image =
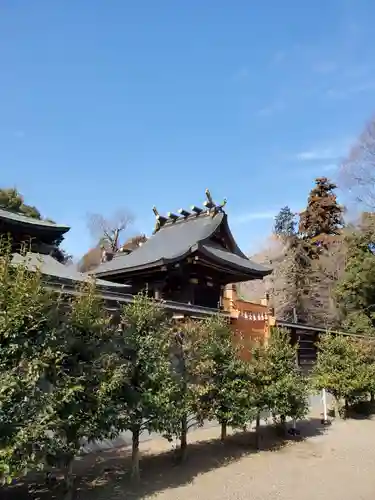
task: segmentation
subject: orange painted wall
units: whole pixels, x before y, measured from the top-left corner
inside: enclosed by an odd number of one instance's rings
[[[223,306],[224,310],[230,313],[232,329],[235,337],[245,345],[244,356],[247,359],[250,355],[250,350],[252,345],[256,342],[267,342],[269,331],[269,325],[274,321],[270,315],[267,303],[261,304],[248,302],[238,298],[235,285],[230,285],[224,290],[223,299]]]

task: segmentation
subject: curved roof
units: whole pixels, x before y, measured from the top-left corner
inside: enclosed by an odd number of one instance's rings
[[[46,231],[50,231],[57,232],[63,234],[69,231],[70,227],[63,225],[59,225],[49,221],[41,220],[35,218],[29,217],[25,215],[10,211],[0,208],[0,220],[10,223],[14,225],[20,225],[29,226],[30,228],[41,229]]]
[[[64,280],[67,280],[78,283],[87,281],[89,278],[87,274],[81,273],[76,269],[74,265],[65,265],[55,260],[52,256],[29,252],[24,255],[14,252],[12,262],[15,264],[19,264],[24,263],[31,270],[40,269],[41,273],[51,278],[56,278]],[[119,284],[98,279],[96,282],[98,286],[108,287],[126,291],[129,287],[126,285]]]
[[[247,258],[236,245],[227,223],[227,215],[222,211],[213,214],[206,211],[199,214],[193,214],[186,218],[180,217],[174,221],[169,221],[164,225],[140,247],[127,255],[119,253],[110,261],[103,263],[91,272],[97,276],[109,276],[144,269],[148,269],[180,260],[193,252],[200,251],[209,258],[235,269],[253,275],[263,276],[271,272],[266,268],[254,263]],[[208,240],[222,227],[225,232],[232,248],[226,250],[214,244]]]

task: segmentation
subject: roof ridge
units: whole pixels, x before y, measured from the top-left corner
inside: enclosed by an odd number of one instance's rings
[[[155,233],[164,227],[173,225],[179,222],[183,222],[205,216],[210,216],[213,218],[219,213],[225,213],[224,208],[227,202],[226,197],[221,204],[216,204],[213,200],[209,190],[206,188],[205,193],[207,200],[203,204],[204,208],[203,209],[195,205],[190,206],[191,212],[182,208],[178,210],[178,215],[172,212],[167,212],[167,217],[160,215],[155,205],[153,207],[153,211],[155,215],[156,221],[154,232]]]

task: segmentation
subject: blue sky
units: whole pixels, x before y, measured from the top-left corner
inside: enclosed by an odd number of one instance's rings
[[[78,257],[93,243],[86,228],[87,212],[97,212],[109,215],[123,206],[137,215],[132,233],[140,231],[150,233],[153,227],[153,204],[162,212],[204,202],[204,188],[209,187],[215,199],[229,198],[227,209],[234,234],[244,251],[257,248],[271,230],[273,216],[281,206],[288,204],[295,210],[303,207],[314,178],[320,175],[335,176],[337,165],[375,110],[375,61],[373,43],[374,0],[264,0],[260,1],[188,0],[79,0],[1,0],[0,5],[0,186],[16,186],[24,195],[27,203],[35,204],[45,215],[72,226],[64,246]]]

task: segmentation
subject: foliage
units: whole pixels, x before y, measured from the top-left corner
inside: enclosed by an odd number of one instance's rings
[[[171,436],[175,434],[180,420],[180,411],[176,403],[178,391],[178,382],[173,370],[171,362],[172,344],[173,340],[169,321],[163,309],[155,302],[143,294],[135,296],[133,302],[123,308],[122,314],[123,336],[122,341],[117,344],[117,351],[122,364],[131,357],[129,379],[114,392],[112,397],[119,402],[119,412],[117,426],[119,430],[131,430],[133,438],[133,466],[132,473],[136,478],[139,474],[139,437],[142,431],[157,432]]]
[[[294,216],[288,207],[284,207],[277,216],[274,230],[284,242],[284,258],[276,261],[271,278],[270,295],[277,317],[284,320],[292,320],[296,318],[300,322],[308,322],[320,325],[332,325],[338,322],[338,313],[333,296],[333,290],[337,281],[341,275],[343,264],[342,239],[343,217],[343,208],[338,204],[334,191],[337,187],[326,178],[316,178],[315,186],[311,191],[308,198],[307,207],[300,215],[298,230],[296,232]]]
[[[180,421],[180,425],[175,425],[174,434],[180,441],[180,459],[184,460],[186,455],[187,443],[187,434],[190,427],[198,422],[198,425],[202,425],[205,417],[201,412],[200,401],[203,394],[205,381],[201,375],[202,361],[200,357],[200,348],[202,341],[202,322],[197,320],[187,319],[182,322],[176,323],[172,329],[173,340],[172,363],[177,383],[177,391],[175,401],[175,411],[174,416],[175,422]]]
[[[326,244],[324,237],[339,234],[343,225],[343,208],[338,204],[336,196],[334,192],[337,186],[325,177],[321,177],[316,179],[314,188],[312,189],[308,198],[307,208],[300,214],[299,229],[299,233],[306,239],[324,245]]]
[[[355,339],[345,336],[334,336],[328,333],[319,340],[318,358],[312,376],[313,383],[315,388],[320,390],[324,388],[334,397],[338,408],[343,400],[348,403],[352,403],[366,392],[370,390],[373,383],[374,370],[369,368],[370,353]]]
[[[10,243],[3,240],[0,245],[0,463],[2,480],[7,480],[25,473],[31,467],[41,466],[44,459],[43,444],[47,438],[48,423],[51,415],[51,398],[49,392],[45,390],[46,374],[55,359],[54,346],[56,339],[58,300],[43,287],[41,274],[38,269],[30,273],[27,268],[27,261],[13,267]]]
[[[21,214],[25,216],[40,220],[44,220],[39,210],[35,207],[24,203],[24,199],[17,189],[13,188],[7,189],[0,189],[0,208]],[[72,260],[72,256],[58,246],[62,243],[63,238],[59,238],[54,242],[55,246],[52,256],[61,263],[70,263]],[[54,223],[51,219],[44,219],[49,222]]]
[[[275,328],[272,332],[268,344],[256,346],[253,351],[252,364],[252,378],[253,384],[256,389],[255,396],[258,411],[267,410],[273,415],[275,420],[280,419],[283,423],[287,417],[298,419],[303,418],[306,414],[308,410],[308,390],[307,381],[299,371],[296,360],[297,354],[297,346],[293,347],[290,343],[289,335],[287,331]]]
[[[67,486],[71,487],[70,465],[81,448],[83,441],[99,440],[110,437],[114,434],[111,426],[114,410],[111,400],[110,386],[116,374],[116,368],[111,343],[115,327],[101,300],[97,296],[94,282],[89,282],[82,285],[76,296],[65,305],[66,311],[61,323],[59,334],[59,342],[56,347],[56,365],[48,372],[48,378],[51,384],[51,400],[52,415],[49,424],[53,437],[49,444],[47,459],[51,465],[67,466]]]
[[[76,297],[69,302],[66,297],[62,305],[58,297],[44,289],[40,270],[28,271],[27,259],[16,265],[12,265],[11,243],[3,241],[0,250],[0,475],[4,481],[25,473],[30,468],[42,467],[46,461],[50,465],[66,466],[68,471],[84,440],[100,439],[112,436],[113,408],[111,404],[111,386],[116,380],[118,370],[112,350],[113,324],[102,302],[97,298],[94,283],[87,283],[79,289]],[[69,472],[66,476],[68,486],[72,486]]]
[[[368,391],[372,398],[374,397],[375,393],[375,344],[372,339],[370,341],[364,340],[358,342],[358,348],[360,352],[361,361],[365,366],[364,370],[366,374],[366,382],[363,389],[366,394]]]
[[[350,234],[346,239],[347,254],[345,268],[343,275],[337,285],[335,291],[336,300],[340,308],[342,319],[342,327],[353,333],[359,333],[369,335],[375,335],[375,256],[373,252],[373,247],[375,236],[375,225],[372,217],[368,216],[363,216],[361,225]]]
[[[36,207],[29,205],[25,204],[23,196],[19,193],[17,189],[13,188],[9,188],[7,189],[0,189],[0,208],[3,208],[7,210],[16,212],[24,215],[30,217],[37,219],[42,219],[41,215],[39,211]]]
[[[221,438],[225,439],[227,426],[234,428],[243,428],[254,416],[249,389],[248,364],[241,360],[239,351],[240,346],[235,344],[232,331],[226,320],[218,315],[202,321],[201,326],[202,336],[198,351],[199,366],[198,377],[201,381],[200,390],[200,396],[197,402],[197,413],[201,415],[201,419],[216,420],[221,424],[222,430]]]
[[[274,229],[274,233],[278,236],[283,238],[287,238],[296,235],[296,222],[295,215],[288,206],[283,207],[275,218]]]

